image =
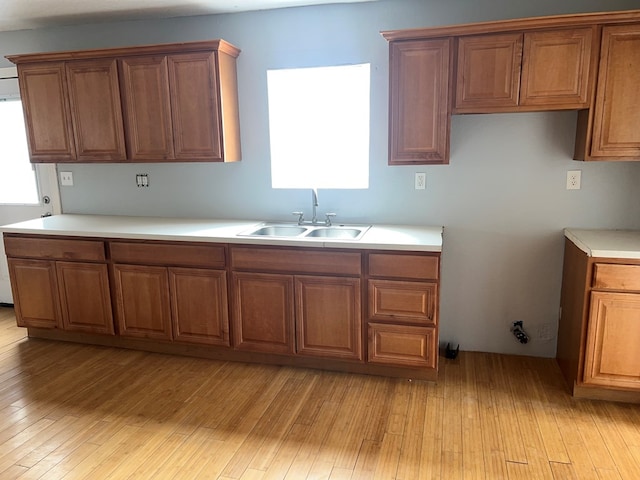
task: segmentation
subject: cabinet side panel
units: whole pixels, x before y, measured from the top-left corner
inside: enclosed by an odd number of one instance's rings
[[[565,244],[561,298],[561,315],[559,323],[556,359],[569,387],[572,388],[582,370],[584,346],[586,331],[586,315],[588,304],[589,281],[588,274],[588,256],[569,240],[565,238]]]
[[[218,51],[219,67],[219,80],[220,102],[222,117],[223,146],[224,162],[230,162],[240,161],[242,157],[240,137],[239,105],[238,96],[236,58],[221,51]]]

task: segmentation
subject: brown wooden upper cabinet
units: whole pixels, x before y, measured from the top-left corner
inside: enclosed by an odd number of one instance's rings
[[[592,43],[594,27],[574,29],[465,36],[458,38],[455,105],[453,113],[488,113],[506,111],[578,109],[588,107],[589,101],[590,70],[592,65]]]
[[[637,91],[640,84],[640,23],[630,25],[608,26],[603,27],[600,60],[594,108],[579,112],[575,154],[574,158],[581,160],[640,160],[640,96]]]
[[[73,130],[75,140],[76,160],[81,162],[86,161],[105,161],[109,162],[126,160],[126,155],[118,79],[117,67],[115,59],[106,59],[71,61],[65,63]]]
[[[424,41],[393,42],[390,47],[390,109],[389,132],[389,165],[417,164],[447,164],[449,159],[450,103],[451,39],[437,39]]]
[[[241,159],[237,88],[236,59],[241,51],[222,40],[98,50],[18,55],[6,57],[17,65],[32,162],[88,162],[237,161]]]
[[[389,165],[449,163],[449,135],[451,114],[570,110],[578,110],[574,160],[640,160],[640,97],[637,92],[640,81],[640,10],[632,10],[516,19],[446,26],[385,31],[381,34],[390,42],[389,135]],[[448,48],[451,52],[452,64],[446,62]]]

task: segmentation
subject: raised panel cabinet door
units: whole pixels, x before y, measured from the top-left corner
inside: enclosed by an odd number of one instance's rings
[[[368,319],[373,320],[383,320],[400,322],[417,323],[432,326],[436,325],[436,319],[438,292],[437,283],[397,281],[370,279],[368,283]]]
[[[520,101],[520,105],[539,106],[571,109],[588,108],[590,100],[589,93],[593,28],[574,29],[524,33],[524,40]]]
[[[107,264],[100,264],[73,262],[56,262],[56,268],[61,301],[63,325],[65,330],[92,333],[114,335],[114,327]]]
[[[463,113],[500,111],[500,108],[512,108],[518,106],[523,36],[519,33],[512,34],[497,34],[462,37],[458,38],[458,55],[456,83],[455,113]]]
[[[585,355],[584,383],[609,387],[640,390],[640,327],[640,294],[615,293],[607,292],[592,292]]]
[[[391,42],[390,46],[389,165],[415,164],[447,164],[449,160],[449,142],[451,107],[450,87],[451,39],[400,42]]]
[[[170,299],[168,273],[166,267],[155,267],[117,264],[113,266],[119,334],[123,336],[139,337],[162,340],[172,340]]]
[[[368,358],[369,363],[383,364],[392,366],[423,367],[433,369],[437,368],[438,345],[436,328],[432,327],[412,326],[374,323],[369,323],[369,335]]]
[[[120,60],[122,86],[123,106],[130,161],[159,161],[174,159],[173,135],[170,104],[167,56],[143,56],[141,57],[128,57]]]
[[[123,121],[117,70],[117,64],[115,59],[98,59],[96,60],[82,60],[70,61],[66,63],[66,70],[73,127],[78,161],[124,161],[126,157]]]
[[[344,359],[362,360],[361,294],[360,280],[356,278],[324,277],[317,276],[295,276],[296,302],[296,316],[297,354]]]
[[[26,260],[8,258],[8,264],[16,315],[17,325],[23,327],[52,328],[62,328],[62,318],[55,267],[55,262],[43,260]]]
[[[294,354],[294,289],[293,276],[289,275],[246,273],[234,272],[233,277],[233,332],[235,349],[270,353],[287,354]]]
[[[591,156],[599,158],[624,158],[640,160],[640,96],[637,91],[640,84],[640,24],[603,27],[600,62],[594,111]]]
[[[169,79],[175,153],[177,159],[196,161],[222,161],[222,124],[220,116],[220,107],[219,88],[217,80],[217,71],[216,52],[198,52],[196,53],[176,54],[168,56]]]
[[[34,64],[21,64],[17,66],[21,96],[24,112],[30,157],[32,162],[70,162],[75,160],[75,152],[70,111],[67,99],[67,88],[64,62],[50,62]]]
[[[229,346],[229,331],[226,271],[186,268],[169,268],[169,272],[174,340],[183,342],[216,345]]]

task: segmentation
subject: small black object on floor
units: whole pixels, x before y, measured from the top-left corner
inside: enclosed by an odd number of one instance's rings
[[[453,359],[457,358],[459,351],[460,346],[458,344],[455,350],[451,347],[449,343],[447,343],[445,351],[445,357],[449,359]]]

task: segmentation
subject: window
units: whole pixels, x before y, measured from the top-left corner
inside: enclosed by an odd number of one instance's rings
[[[35,173],[29,159],[26,135],[21,103],[20,99],[7,99],[0,102],[0,204],[39,204],[39,198]]]
[[[370,71],[369,64],[272,70],[267,71],[272,182],[272,188],[368,188],[369,172],[369,137]]]

